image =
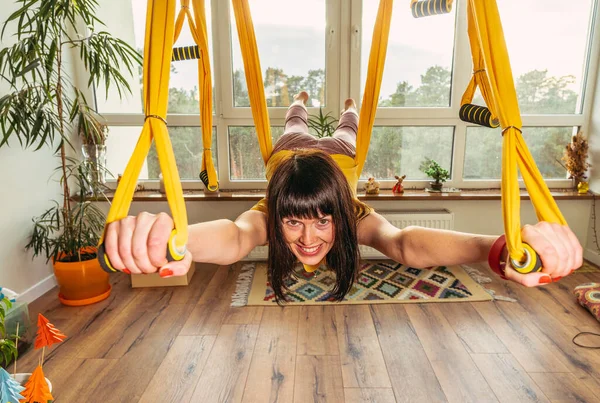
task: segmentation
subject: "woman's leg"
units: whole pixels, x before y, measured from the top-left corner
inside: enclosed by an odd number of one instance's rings
[[[359,116],[354,100],[349,98],[345,102],[344,109],[339,120],[338,125],[334,133],[333,137],[342,139],[356,147],[356,140]]]
[[[295,101],[290,106],[286,114],[284,134],[293,133],[308,133],[308,113],[305,105],[308,99],[308,93],[303,91],[294,96]]]

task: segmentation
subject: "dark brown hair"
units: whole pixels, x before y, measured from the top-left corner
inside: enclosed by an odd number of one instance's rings
[[[281,162],[270,179],[266,194],[268,210],[268,239],[269,245],[268,268],[269,279],[278,303],[285,301],[286,282],[291,276],[297,259],[286,243],[282,227],[283,218],[294,217],[304,219],[313,219],[323,215],[331,215],[334,228],[334,240],[332,248],[326,256],[326,262],[329,269],[334,271],[336,278],[336,284],[330,292],[333,300],[341,301],[351,288],[358,270],[359,256],[357,233],[357,223],[351,190],[342,171],[330,156],[320,151],[312,150],[296,150],[290,158]]]

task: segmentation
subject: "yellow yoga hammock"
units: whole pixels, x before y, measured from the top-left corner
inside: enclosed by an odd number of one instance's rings
[[[466,121],[489,127],[502,127],[503,142],[502,157],[501,201],[507,245],[512,264],[521,274],[542,270],[540,258],[531,247],[522,241],[520,221],[520,195],[517,172],[518,166],[539,220],[566,225],[566,221],[562,215],[532,157],[522,136],[522,123],[507,49],[496,1],[492,0],[468,0],[467,6],[468,22],[468,30],[474,69],[473,76],[462,98],[460,112],[460,118]],[[478,86],[488,108],[470,104]]]
[[[161,169],[164,175],[166,192],[175,225],[167,250],[169,259],[182,259],[187,241],[187,217],[180,183],[165,120],[167,103],[170,60],[198,58],[201,89],[202,121],[204,149],[202,170],[207,170],[208,183],[216,189],[216,177],[210,151],[212,128],[212,91],[203,0],[193,0],[195,24],[189,15],[189,0],[182,0],[182,9],[173,30],[174,0],[149,1],[146,30],[144,69],[144,93],[146,120],[139,140],[116,193],[106,223],[124,218],[128,212],[137,178],[154,137]],[[520,113],[506,46],[496,2],[492,0],[468,0],[468,29],[475,73],[461,101],[461,115],[472,122],[493,127],[501,124],[503,137],[502,174],[502,207],[507,245],[513,266],[522,273],[541,270],[540,258],[530,246],[522,242],[520,224],[520,196],[516,169],[518,164],[539,220],[567,225],[522,138]],[[357,183],[366,159],[377,106],[386,54],[392,12],[393,0],[380,0],[373,36],[358,131],[353,183]],[[232,0],[244,65],[249,97],[262,157],[266,165],[272,153],[272,140],[255,33],[247,0]],[[450,12],[452,0],[411,0],[411,9],[415,17],[419,17]],[[173,51],[172,46],[182,26],[186,14],[197,46]],[[489,108],[469,104],[478,86]],[[106,270],[115,271],[104,254],[102,239],[99,250],[99,259]]]
[[[209,119],[202,121],[204,152],[203,165],[206,159],[209,170],[208,176],[212,186],[216,188],[216,176],[210,152],[212,125],[212,84],[210,80],[210,66],[207,59],[207,42],[203,2],[194,0],[195,25],[191,19],[189,13],[189,0],[182,0],[182,8],[175,27],[175,0],[148,0],[144,53],[143,82],[143,97],[146,118],[137,144],[117,188],[111,207],[107,216],[107,225],[123,218],[128,214],[138,177],[154,138],[160,167],[163,176],[167,198],[174,222],[174,227],[167,248],[167,260],[181,260],[185,254],[188,237],[188,229],[187,214],[180,180],[170,139],[168,134],[166,118],[169,92],[170,64],[173,53],[173,44],[181,30],[184,18],[187,14],[191,32],[200,50],[199,73],[201,92],[201,100],[204,105],[201,116],[205,119],[207,107]],[[103,269],[109,272],[116,272],[105,253],[103,234],[98,249],[98,258]],[[206,137],[206,125],[209,133]]]

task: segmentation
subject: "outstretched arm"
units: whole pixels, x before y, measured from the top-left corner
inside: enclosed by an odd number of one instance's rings
[[[160,272],[161,276],[184,275],[188,271],[192,261],[220,264],[231,264],[246,256],[254,247],[266,244],[266,215],[257,211],[246,211],[234,222],[225,219],[195,224],[190,226],[186,255],[182,261],[166,262],[166,247],[173,225],[173,220],[165,213],[158,214],[142,213],[135,217],[131,216],[112,223],[106,229],[104,244],[106,253],[115,269],[134,274]]]
[[[393,226],[383,217],[376,213],[372,213],[360,222],[358,227],[359,243],[373,247],[392,259],[404,264],[419,268],[443,265],[463,264],[487,261],[490,250],[497,237],[418,227],[408,227],[401,230]],[[565,276],[582,265],[582,247],[569,227],[545,222],[541,222],[533,226],[527,224],[522,231],[522,237],[541,257],[543,268],[542,272],[523,274],[517,272],[508,265],[505,272],[507,279],[529,286],[534,286],[550,282]],[[502,255],[506,257],[508,253],[505,249]]]

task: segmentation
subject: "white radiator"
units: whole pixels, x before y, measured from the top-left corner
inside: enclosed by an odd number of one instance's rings
[[[376,211],[384,217],[393,225],[401,229],[411,225],[439,229],[453,229],[454,223],[454,217],[452,212],[445,210],[432,210]],[[249,255],[244,260],[249,261],[266,260],[268,256],[268,246],[260,246],[253,249]],[[372,248],[360,244],[359,248],[362,259],[379,259],[386,257],[378,251]]]

